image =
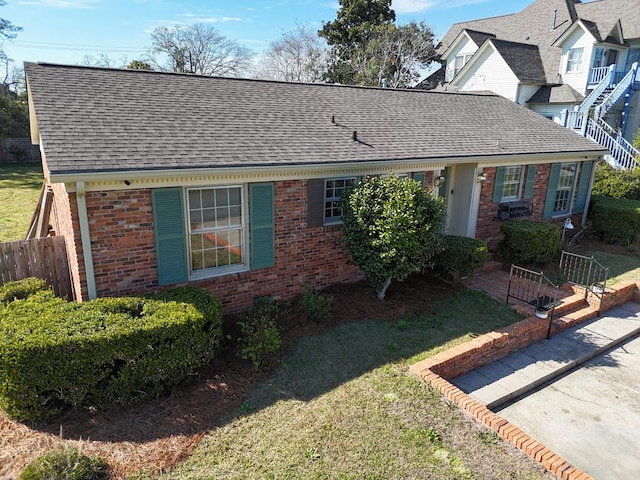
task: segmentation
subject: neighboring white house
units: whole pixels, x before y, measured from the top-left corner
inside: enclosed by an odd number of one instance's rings
[[[464,91],[492,91],[515,102],[528,107],[542,115],[597,141],[612,152],[609,162],[626,168],[635,165],[634,158],[637,154],[630,145],[640,126],[640,75],[637,71],[640,60],[640,0],[600,0],[585,2],[578,0],[537,0],[520,12],[503,16],[481,19],[454,24],[437,46],[442,59],[442,68],[417,87]]]

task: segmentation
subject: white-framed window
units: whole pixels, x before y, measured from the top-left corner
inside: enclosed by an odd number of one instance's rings
[[[576,72],[580,72],[582,69],[584,47],[578,48],[573,48],[569,50],[567,57],[567,64],[566,71],[567,73]]]
[[[341,222],[342,213],[341,200],[344,192],[354,187],[358,181],[358,177],[347,177],[345,178],[325,179],[324,212],[324,223],[327,224]]]
[[[571,205],[575,184],[577,168],[577,163],[563,163],[561,166],[558,181],[558,185],[555,194],[555,198],[553,211],[553,215],[561,215],[570,213]]]
[[[501,199],[503,202],[516,200],[520,199],[522,188],[523,171],[524,171],[523,166],[509,166],[505,168],[503,181],[502,194]]]
[[[454,70],[453,75],[454,77],[458,75],[458,74],[470,59],[472,56],[472,54],[462,54],[457,56],[456,56],[454,60]]]
[[[225,186],[221,187],[191,188],[187,189],[187,203],[190,269],[190,275],[197,278],[244,269],[246,265],[244,195],[243,186]]]

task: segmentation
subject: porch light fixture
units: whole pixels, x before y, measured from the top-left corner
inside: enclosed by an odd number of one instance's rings
[[[441,184],[441,183],[445,181],[445,177],[443,176],[437,176],[439,177],[435,177],[434,180],[433,184],[435,187],[439,187]]]
[[[476,183],[481,183],[487,180],[487,174],[485,173],[481,173],[477,175],[476,179]]]
[[[574,229],[574,225],[573,225],[570,217],[566,218],[563,225],[563,229],[561,238],[561,242],[564,242],[567,229],[568,230],[572,230]]]

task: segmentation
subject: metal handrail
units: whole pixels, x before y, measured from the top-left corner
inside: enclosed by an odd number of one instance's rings
[[[599,115],[601,117],[605,115],[625,93],[635,80],[636,75],[638,68],[638,63],[636,62],[629,71],[600,104]]]
[[[584,136],[596,142],[610,151],[612,156],[616,162],[616,167],[630,170],[638,166],[638,162],[637,158],[640,157],[640,152],[636,149],[619,134],[615,138],[605,130],[602,125],[606,123],[602,121],[597,122],[590,118],[588,118]]]
[[[605,293],[609,269],[598,262],[593,256],[589,257],[565,251],[562,251],[559,268],[558,277],[558,284],[565,282],[578,286],[585,289],[585,300],[589,292],[602,299]]]

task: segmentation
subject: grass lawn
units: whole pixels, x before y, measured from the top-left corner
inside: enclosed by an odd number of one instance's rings
[[[395,321],[365,321],[340,325],[322,334],[303,338],[287,353],[277,371],[248,395],[240,407],[205,436],[193,454],[171,472],[156,478],[197,479],[216,478],[269,479],[424,479],[537,479],[550,478],[538,465],[485,429],[479,427],[424,384],[406,375],[408,364],[480,334],[520,320],[515,312],[478,292],[463,289],[451,297],[438,301],[428,312],[404,317]]]
[[[21,164],[0,164],[0,242],[24,240],[31,219],[36,207],[40,190],[43,182],[43,178],[41,165],[37,163]]]
[[[609,268],[609,279],[606,285],[613,285],[616,283],[627,280],[640,280],[640,256],[638,255],[616,253],[600,251],[589,251],[583,254],[587,256],[592,256],[600,263],[604,266]]]

